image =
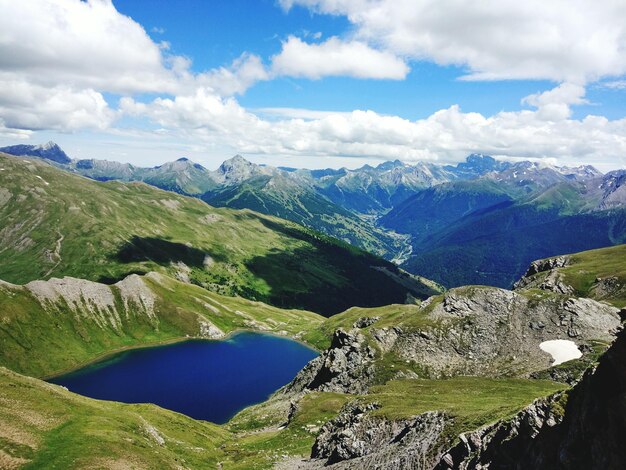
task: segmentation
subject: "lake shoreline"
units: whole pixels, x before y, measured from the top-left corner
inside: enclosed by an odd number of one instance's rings
[[[131,404],[136,403],[150,403],[185,415],[194,419],[207,421],[217,424],[224,424],[243,409],[266,400],[279,389],[291,381],[308,362],[318,356],[318,352],[308,346],[284,336],[253,331],[238,331],[221,340],[212,340],[193,338],[161,344],[154,347],[134,348],[130,352],[124,351],[116,355],[52,379],[47,382],[64,387],[71,392],[90,398]]]
[[[229,332],[222,338],[216,339],[188,336],[179,337],[158,341],[125,346],[104,352],[91,359],[82,362],[78,364],[43,376],[34,377],[47,382],[54,379],[104,361],[120,353],[134,350],[156,348],[162,346],[167,346],[188,341],[210,341],[214,342],[227,341],[238,334],[243,333],[254,333],[288,339],[298,343],[318,353],[321,352],[313,346],[306,342],[288,335],[283,335],[268,331],[262,331],[249,328],[239,328]]]

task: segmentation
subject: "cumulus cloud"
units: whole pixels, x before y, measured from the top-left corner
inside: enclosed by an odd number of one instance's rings
[[[228,96],[236,94],[242,94],[250,87],[259,81],[268,80],[270,76],[260,57],[252,54],[244,53],[228,67],[222,67],[197,75],[193,81],[199,86],[209,87],[222,96]]]
[[[602,86],[609,89],[618,90],[626,89],[626,80],[610,80],[612,81],[607,81],[601,84],[601,86]]]
[[[624,30],[619,2],[606,2],[587,12],[588,2],[579,0],[573,5],[557,0],[540,8],[538,0],[516,5],[507,0],[480,2],[445,0],[435,3],[421,0],[282,0],[286,8],[297,2],[323,13],[346,15],[355,26],[354,36],[308,42],[293,36],[286,38],[279,53],[266,66],[260,57],[245,53],[230,65],[199,73],[192,72],[190,59],[170,54],[165,44],[153,42],[140,24],[117,12],[110,0],[0,0],[0,131],[0,135],[23,139],[39,128],[73,132],[82,128],[105,129],[114,134],[122,131],[111,126],[119,116],[136,116],[139,123],[149,119],[159,130],[131,129],[123,132],[154,133],[209,148],[224,148],[251,154],[302,156],[341,156],[369,158],[456,160],[473,151],[505,156],[553,158],[567,163],[620,161],[626,154],[626,119],[612,121],[596,115],[580,120],[571,119],[571,106],[585,103],[585,80],[623,72]],[[243,108],[234,97],[261,80],[287,75],[314,79],[331,75],[346,75],[360,78],[401,79],[408,73],[405,57],[466,65],[474,78],[520,78],[532,76],[563,82],[552,90],[528,96],[522,102],[528,109],[485,116],[452,106],[415,121],[365,110],[342,113],[323,112],[290,108],[266,108],[253,113]],[[115,110],[105,101],[106,92],[122,96]],[[159,97],[146,101],[145,92]],[[563,12],[564,18],[557,18],[555,7]]]
[[[212,94],[210,90],[198,90],[195,94],[173,99],[157,99],[150,103],[138,103],[129,99],[122,104],[126,112],[146,117],[175,133],[213,146],[218,145],[251,154],[303,156],[341,156],[386,159],[456,161],[474,151],[501,156],[532,158],[549,158],[566,163],[592,163],[613,166],[626,155],[626,119],[611,121],[601,116],[589,116],[581,120],[569,119],[569,113],[556,113],[551,106],[567,106],[584,99],[578,88],[566,85],[547,92],[527,97],[526,103],[538,109],[498,113],[492,116],[484,116],[478,113],[464,113],[457,105],[441,110],[424,119],[412,121],[395,116],[386,116],[370,111],[355,111],[348,113],[307,113],[303,110],[282,110],[283,120],[267,121],[247,111],[231,98],[225,99]],[[547,120],[546,111],[553,112]],[[281,110],[272,110],[280,115]]]
[[[101,93],[91,89],[83,89],[77,90],[64,86],[47,87],[30,83],[28,81],[3,77],[0,73],[0,116],[4,125],[17,130],[23,129],[28,130],[53,129],[64,131],[71,131],[83,128],[105,129],[113,122],[116,113],[109,108]]]
[[[127,95],[150,93],[175,95],[192,93],[199,87],[211,88],[214,93],[226,96],[241,93],[257,81],[268,79],[268,74],[259,57],[245,53],[229,66],[200,73],[190,72],[191,62],[187,57],[168,54],[168,46],[166,42],[155,43],[141,26],[130,18],[119,13],[110,0],[31,0],[23,2],[0,0],[0,116],[7,127],[26,130],[49,129],[71,131],[83,128],[107,128],[119,114],[110,108],[104,97],[104,93]]]
[[[359,78],[386,79],[405,79],[409,69],[403,60],[390,53],[374,49],[363,42],[355,41],[343,41],[336,37],[332,37],[321,43],[307,43],[294,36],[289,36],[287,40],[283,43],[281,52],[272,58],[272,72],[276,75],[283,75],[316,79],[328,76],[349,76]]]
[[[588,103],[584,97],[586,92],[585,87],[579,84],[563,83],[555,88],[542,93],[532,94],[522,99],[522,103],[530,105],[538,108],[537,117],[544,120],[560,120],[565,119],[571,116],[571,105],[576,105]]]
[[[482,80],[509,79],[545,79],[576,82],[593,81],[605,76],[620,76],[626,72],[626,1],[570,0],[525,0],[489,0],[483,1],[461,0],[279,0],[286,10],[298,4],[319,13],[346,16],[356,29],[355,37],[400,55],[433,61],[438,64],[466,66],[470,71],[465,79]]]
[[[120,14],[109,0],[91,0],[87,2],[71,0],[32,0],[26,1],[0,0],[0,68],[4,73],[12,72],[32,83],[43,85],[57,85],[61,83],[72,88],[90,88],[111,92],[142,92],[172,90],[175,82],[173,74],[167,69],[160,47],[152,41],[144,29],[130,18]]]

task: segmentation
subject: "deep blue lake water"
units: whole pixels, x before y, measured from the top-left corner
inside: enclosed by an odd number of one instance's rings
[[[192,340],[175,344],[127,351],[110,357],[106,360],[49,380],[49,382],[65,386],[71,391],[89,397],[131,403],[153,403],[165,408],[179,412],[194,418],[222,424],[245,407],[265,400],[270,394],[289,382],[306,363],[317,355],[315,351],[297,342],[284,338],[256,333],[242,332],[224,341]]]

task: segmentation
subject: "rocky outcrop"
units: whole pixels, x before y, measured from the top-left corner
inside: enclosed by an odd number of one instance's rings
[[[146,285],[141,277],[137,275],[131,275],[112,286],[77,278],[65,277],[61,279],[55,278],[45,281],[32,281],[24,287],[48,310],[56,308],[67,308],[77,316],[92,319],[102,328],[109,326],[115,329],[120,329],[122,317],[126,317],[132,312],[146,316],[152,322],[158,325],[158,319],[154,311],[155,295]]]
[[[623,438],[626,434],[626,335],[622,333],[600,361],[597,368],[588,370],[583,380],[564,396],[557,394],[547,399],[537,401],[509,421],[496,424],[463,436],[462,441],[447,452],[435,468],[442,470],[453,469],[496,469],[519,470],[531,468],[539,470],[559,469],[564,470],[616,470],[626,468],[626,448],[623,444]]]
[[[464,433],[459,436],[459,442],[445,453],[433,468],[437,470],[464,469],[510,468],[505,465],[519,465],[511,468],[559,468],[546,466],[548,459],[542,452],[534,452],[529,450],[540,441],[547,442],[552,440],[557,428],[563,421],[562,409],[559,403],[564,396],[559,393],[546,398],[539,399],[520,412],[512,420],[498,422],[475,431]],[[516,460],[521,458],[522,453],[523,459],[516,464]]]
[[[374,376],[374,366],[375,350],[367,344],[364,336],[356,329],[349,331],[338,329],[333,336],[330,348],[307,364],[298,374],[291,383],[283,389],[283,393],[290,393],[314,390],[358,394],[366,391]]]
[[[119,332],[123,330],[126,323],[130,318],[134,317],[150,324],[152,328],[158,329],[161,321],[157,312],[158,296],[151,288],[147,279],[161,283],[164,278],[159,273],[150,273],[144,277],[133,274],[112,285],[108,285],[91,281],[69,277],[50,279],[46,281],[33,281],[23,286],[15,285],[0,281],[0,289],[11,292],[28,294],[34,298],[49,315],[58,316],[60,312],[69,313],[82,324],[94,323],[101,329],[110,328]],[[189,333],[203,338],[220,339],[226,335],[203,315],[197,314],[197,330]],[[205,302],[204,306],[210,310],[210,305]]]
[[[371,332],[382,349],[389,349],[402,358],[417,364],[433,378],[454,375],[477,375],[500,376],[510,374],[521,375],[550,367],[553,359],[538,346],[545,341],[559,339],[572,340],[584,353],[590,340],[602,340],[610,342],[621,328],[621,323],[617,308],[588,299],[525,295],[503,289],[480,287],[469,287],[449,290],[441,302],[428,304],[422,308],[430,309],[420,328],[395,328],[381,337]]]
[[[607,299],[608,300],[623,297],[626,290],[626,285],[616,276],[610,276],[606,277],[597,277],[592,286],[589,293],[594,299],[601,300]]]
[[[618,308],[589,299],[568,297],[524,294],[497,288],[479,287],[450,289],[442,298],[432,298],[413,314],[420,321],[391,327],[380,327],[368,317],[359,318],[351,325],[369,329],[336,330],[331,347],[307,365],[285,389],[288,393],[312,390],[364,394],[376,379],[378,358],[389,353],[401,360],[393,376],[400,378],[437,378],[460,375],[480,375],[493,377],[529,374],[551,368],[553,357],[540,348],[541,343],[552,340],[572,340],[584,355],[592,352],[591,340],[611,342],[622,326]]]
[[[299,462],[295,468],[371,469],[502,470],[523,470],[531,468],[537,470],[616,470],[626,468],[626,448],[621,439],[626,433],[626,333],[622,332],[595,369],[590,367],[582,380],[573,389],[536,400],[513,417],[459,435],[456,444],[447,449],[443,447],[449,438],[445,436],[446,426],[452,423],[446,415],[438,412],[429,412],[407,419],[392,420],[376,414],[377,404],[348,403],[337,416],[322,427],[312,449],[311,460]]]
[[[441,452],[440,445],[442,434],[449,420],[442,412],[428,412],[409,419],[392,420],[370,413],[379,407],[375,404],[361,404],[351,403],[346,405],[339,415],[321,428],[312,450],[311,458],[322,462],[331,468],[371,468],[388,469],[425,468],[426,462],[433,463],[433,456],[437,457]]]
[[[567,256],[559,256],[559,257],[544,259],[533,261],[526,272],[514,285],[514,289],[531,288],[536,288],[561,294],[571,295],[575,293],[575,289],[571,286],[565,283],[559,269],[568,266],[572,260]]]

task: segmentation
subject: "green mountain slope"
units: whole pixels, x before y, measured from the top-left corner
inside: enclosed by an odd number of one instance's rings
[[[425,239],[467,215],[500,204],[512,203],[514,190],[490,180],[472,180],[441,184],[418,192],[393,208],[393,209],[380,219],[381,224],[402,233],[410,234],[414,242]]]
[[[579,371],[592,364],[612,340],[621,323],[617,307],[532,286],[513,292],[491,287],[470,286],[454,289],[418,304],[351,309],[326,319],[309,312],[284,310],[239,298],[225,297],[155,272],[144,276],[133,275],[111,286],[70,278],[35,281],[23,286],[0,283],[0,468],[220,468],[228,469],[271,468],[278,464],[288,468],[301,463],[310,469],[327,462],[372,456],[384,467],[410,449],[423,449],[425,459],[439,458],[460,441],[458,434],[509,419],[535,399],[565,389],[567,384],[528,378],[528,372]],[[243,410],[223,427],[197,421],[152,405],[128,405],[85,398],[15,371],[42,376],[89,361],[116,349],[192,337],[214,337],[243,327],[295,336],[325,351],[302,370],[294,380],[267,401]],[[583,358],[551,368],[552,358],[539,347],[543,340],[566,339],[574,341],[583,353]],[[593,270],[593,254],[571,255],[572,265],[563,269]],[[600,276],[612,271],[621,280],[621,262],[613,261]],[[598,266],[619,255],[621,251],[600,255]],[[388,455],[375,455],[386,446],[395,446]],[[321,460],[302,463],[311,453]],[[566,403],[553,399],[555,412]],[[334,455],[333,446],[348,449]],[[420,437],[423,430],[430,436],[427,442]]]
[[[481,284],[508,287],[525,272],[527,266],[535,259],[619,244],[626,242],[626,209],[622,207],[609,210],[585,210],[593,203],[578,187],[568,184],[551,187],[539,194],[534,194],[513,204],[494,205],[470,214],[435,232],[422,239],[416,239],[413,245],[413,256],[401,266],[414,274],[428,272],[428,276],[448,287],[470,284]]]
[[[429,296],[435,289],[418,281],[409,289],[384,272],[398,273],[398,269],[392,264],[365,252],[292,223],[252,212],[213,208],[199,200],[164,191],[139,183],[97,182],[59,170],[43,162],[0,155],[0,252],[0,279],[17,284],[51,277],[68,276],[104,282],[115,282],[134,272],[158,271],[227,295],[237,295],[279,306],[303,308],[326,314],[336,313],[354,305],[371,306],[405,301],[408,292],[417,297]]]
[[[569,291],[573,294],[606,302],[623,309],[626,305],[626,244],[612,247],[604,248],[535,261],[522,279],[515,284],[521,289],[548,288],[554,290]]]
[[[300,310],[284,310],[237,297],[225,297],[194,285],[187,284],[157,273],[150,273],[145,276],[132,275],[112,286],[68,277],[46,281],[33,281],[24,286],[13,285],[0,281],[0,308],[2,323],[0,330],[0,364],[18,372],[38,376],[51,375],[122,349],[182,340],[190,337],[216,339],[240,329],[255,329],[299,338],[324,319],[320,315]]]
[[[239,184],[227,185],[206,193],[200,198],[214,206],[241,209],[247,209],[293,221],[362,248],[380,256],[391,256],[400,250],[398,236],[376,227],[373,220],[336,205],[304,182],[278,174],[273,176],[263,175],[250,178]]]

